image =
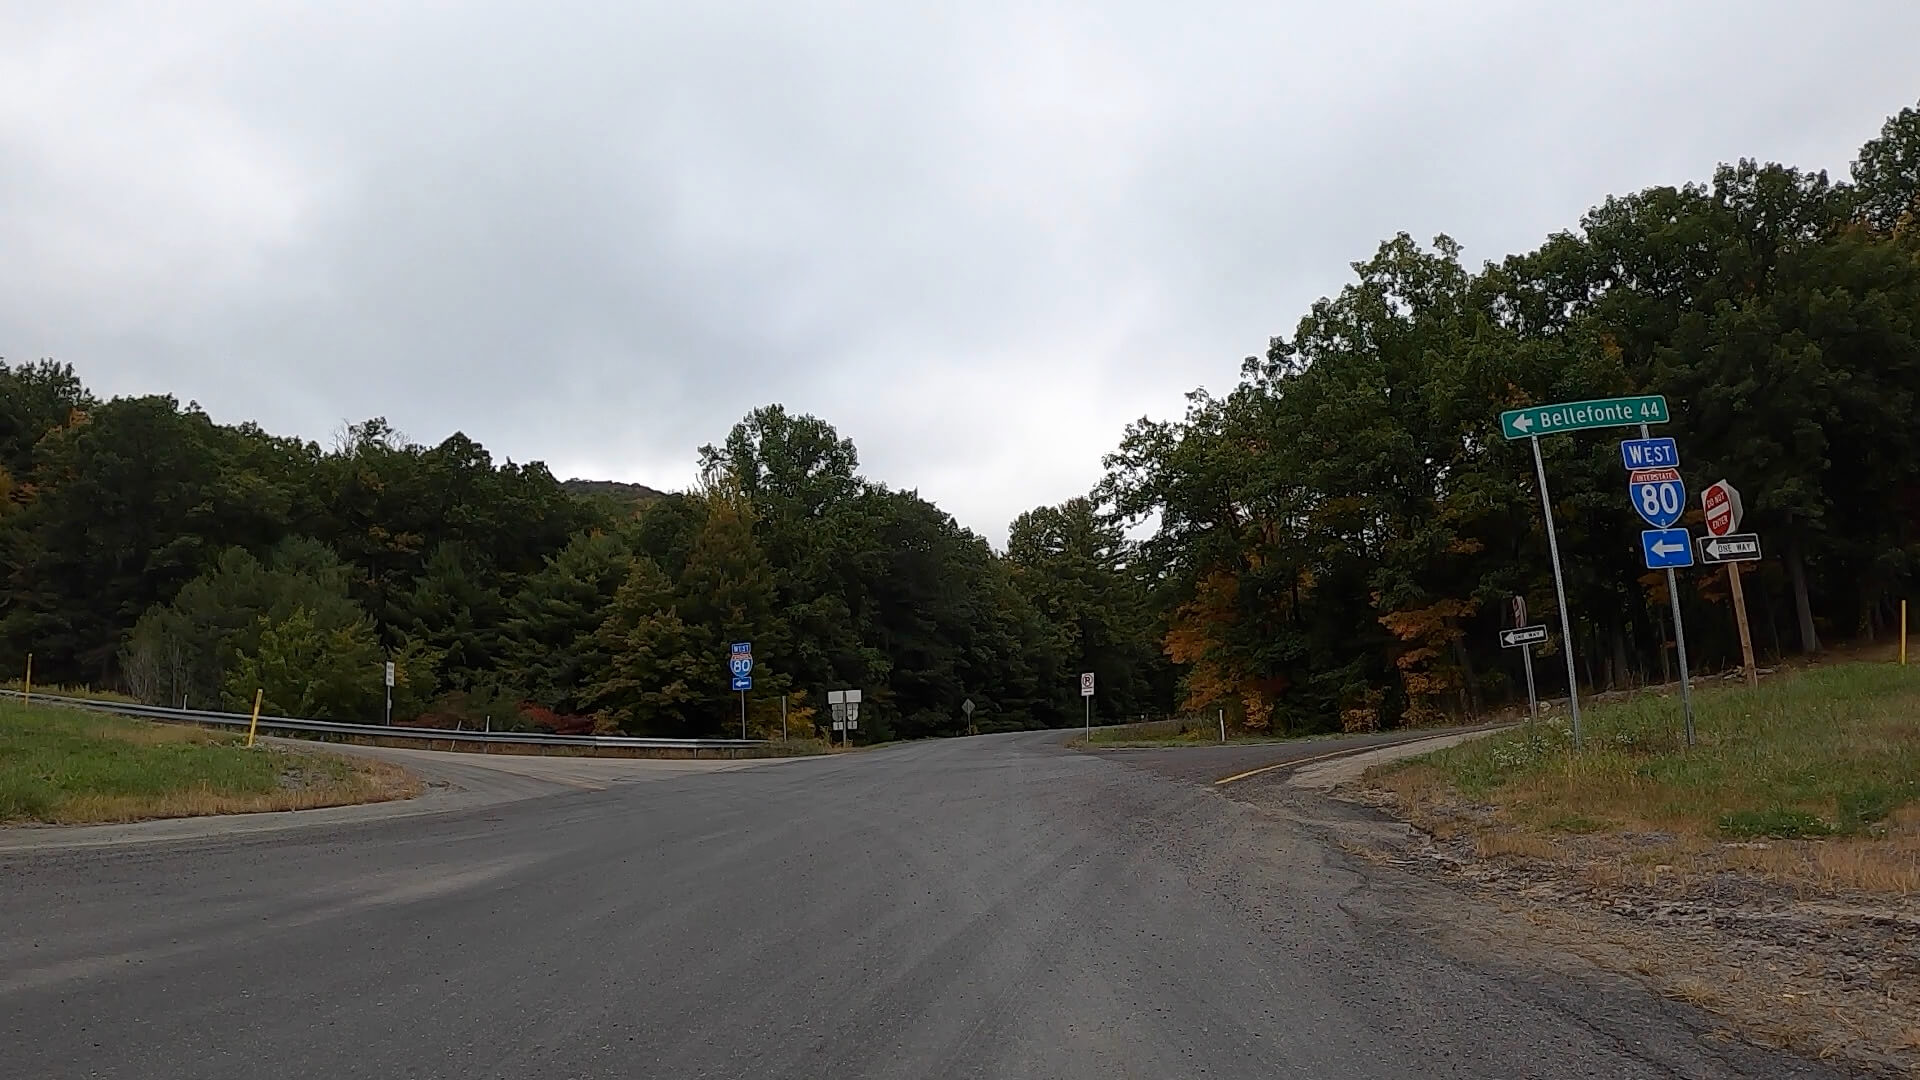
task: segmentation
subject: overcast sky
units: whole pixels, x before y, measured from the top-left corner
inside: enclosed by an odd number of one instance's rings
[[[1749,155],[1842,174],[1886,116],[1920,99],[1920,5],[1911,1],[1802,3],[1507,3],[785,2],[68,3],[0,0],[0,357],[70,361],[100,394],[171,392],[216,416],[327,442],[343,422],[381,414],[421,443],[463,430],[502,457],[545,460],[556,474],[684,486],[697,448],[767,401],[823,416],[858,443],[866,475],[927,496],[998,543],[1017,512],[1086,492],[1129,420],[1179,415],[1185,390],[1230,387],[1239,367],[1395,231],[1455,236],[1473,264],[1531,247],[1608,193],[1708,177],[1715,162]]]

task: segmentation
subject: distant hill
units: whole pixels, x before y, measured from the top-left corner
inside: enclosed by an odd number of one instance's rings
[[[562,482],[562,488],[568,492],[579,496],[607,498],[634,503],[644,503],[661,497],[664,493],[645,485],[613,481],[572,478]]]

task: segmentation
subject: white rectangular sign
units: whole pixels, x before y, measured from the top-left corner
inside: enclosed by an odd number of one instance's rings
[[[390,688],[396,686],[396,670],[394,662],[390,661],[385,663],[385,685]]]
[[[1092,697],[1095,692],[1095,674],[1091,672],[1085,672],[1080,675],[1080,691],[1082,697]]]
[[[1499,637],[1502,647],[1516,647],[1540,643],[1547,640],[1548,630],[1544,623],[1500,631]]]

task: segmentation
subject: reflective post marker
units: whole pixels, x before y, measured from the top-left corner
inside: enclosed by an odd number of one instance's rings
[[[254,746],[258,720],[262,704],[263,689],[257,688],[252,710],[246,746],[250,748]]]
[[[22,700],[23,707],[30,706],[32,685],[32,654],[28,653],[26,658],[25,679]]]
[[[1577,680],[1569,615],[1555,527],[1539,438],[1535,436],[1528,440],[1531,444],[1543,509],[1563,635],[1562,644],[1567,672],[1573,746],[1577,749],[1582,746],[1582,731],[1577,689]]]
[[[1220,741],[1224,744],[1227,740],[1226,729],[1224,721],[1224,708],[1220,708],[1218,712],[1219,718]]]

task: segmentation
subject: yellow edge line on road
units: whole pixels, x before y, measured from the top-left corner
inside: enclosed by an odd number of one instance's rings
[[[1361,752],[1376,747],[1367,747],[1351,748],[1299,759],[1291,759],[1231,775],[1214,781],[1214,785],[1221,785],[1241,780],[1277,769],[1301,765],[1330,758]]]
[[[1271,771],[1364,752],[1392,747],[1409,745],[1444,737],[1458,732],[1443,732],[1415,739],[1345,749],[1305,758],[1287,760],[1228,776],[1214,781],[1216,786],[1238,781]]]

